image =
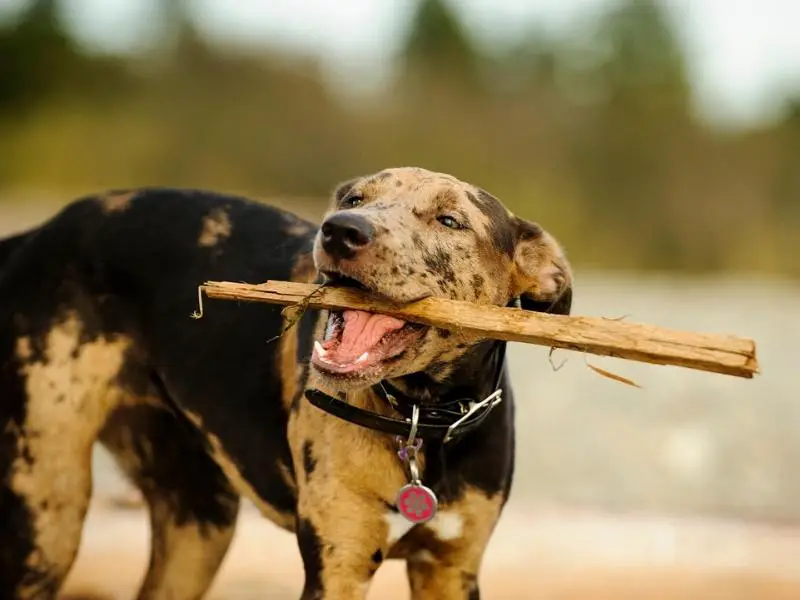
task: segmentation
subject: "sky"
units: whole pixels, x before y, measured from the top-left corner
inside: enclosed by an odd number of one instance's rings
[[[712,123],[740,125],[754,124],[776,117],[785,96],[800,93],[800,0],[662,0],[676,23],[685,46],[698,115]],[[279,45],[321,57],[332,80],[345,72],[350,80],[378,84],[389,75],[388,64],[400,43],[415,0],[188,0],[196,9],[198,26],[209,35],[223,39]],[[533,27],[555,32],[578,25],[596,10],[616,0],[450,0],[479,43],[500,44]],[[155,30],[153,4],[158,0],[62,0],[68,25],[87,45],[117,52],[146,45]],[[0,0],[0,10],[13,10],[27,0]]]

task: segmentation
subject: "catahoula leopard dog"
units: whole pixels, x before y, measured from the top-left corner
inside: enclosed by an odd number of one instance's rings
[[[505,365],[505,344],[355,310],[307,312],[290,328],[291,311],[258,303],[206,301],[202,319],[192,319],[198,285],[209,279],[248,282],[289,280],[358,287],[400,304],[434,296],[478,303],[568,314],[573,287],[570,267],[558,242],[539,226],[515,216],[485,190],[447,175],[416,168],[394,168],[339,184],[320,226],[256,201],[211,192],[160,188],[119,191],[75,200],[43,225],[0,243],[0,597],[17,600],[55,598],[76,556],[92,489],[91,460],[93,444],[100,440],[146,499],[151,523],[151,559],[138,598],[181,600],[201,598],[209,587],[231,542],[241,496],[252,501],[266,518],[295,534],[306,573],[302,599],[351,600],[365,597],[371,579],[385,558],[405,559],[413,599],[478,599],[481,560],[510,492],[514,465],[514,404]]]

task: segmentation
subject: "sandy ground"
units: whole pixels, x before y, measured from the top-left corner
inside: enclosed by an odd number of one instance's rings
[[[726,522],[656,517],[614,516],[591,512],[543,511],[539,513],[520,513],[512,509],[500,524],[488,552],[481,579],[484,598],[509,599],[540,598],[558,600],[644,599],[697,600],[795,600],[800,597],[800,529]],[[148,543],[145,511],[109,509],[100,498],[92,508],[81,552],[64,592],[64,598],[132,600],[146,565]],[[297,599],[302,587],[302,566],[293,537],[260,518],[248,504],[240,517],[236,537],[209,597],[213,600]],[[390,561],[378,572],[368,598],[391,600],[409,597],[402,562]]]
[[[800,479],[795,474],[800,458],[800,404],[795,377],[800,333],[800,286],[752,277],[704,279],[629,276],[607,273],[580,273],[574,312],[648,322],[685,329],[734,333],[757,339],[763,374],[753,381],[590,357],[589,361],[639,382],[644,389],[626,387],[590,372],[580,355],[556,352],[555,363],[567,363],[555,372],[542,348],[514,345],[508,354],[518,400],[518,469],[511,500],[489,549],[481,578],[483,598],[570,600],[767,600],[800,599]],[[109,499],[126,492],[107,456],[98,450],[95,463],[95,500],[85,527],[80,553],[63,598],[133,599],[147,561],[148,536],[145,512],[141,508],[124,510],[110,506]],[[260,518],[249,505],[245,505],[234,542],[210,596],[213,600],[292,599],[299,597],[303,571],[293,537]],[[378,572],[369,598],[390,600],[409,597],[401,563],[388,563]],[[37,222],[53,208],[24,203],[0,206],[0,235]]]

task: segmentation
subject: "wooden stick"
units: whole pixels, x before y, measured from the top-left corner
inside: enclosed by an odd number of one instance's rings
[[[295,282],[271,281],[261,284],[209,281],[200,287],[200,313],[193,316],[202,316],[202,292],[210,298],[262,302],[286,305],[302,305],[311,309],[355,309],[391,315],[407,321],[458,331],[480,338],[522,342],[654,364],[669,365],[747,378],[751,378],[759,371],[754,341],[733,336],[687,332],[597,317],[553,315],[518,309],[483,305],[434,297],[403,305],[398,305],[372,296],[366,292],[348,288],[323,287]]]

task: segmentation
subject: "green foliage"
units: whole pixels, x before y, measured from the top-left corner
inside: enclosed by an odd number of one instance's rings
[[[127,74],[125,66],[107,57],[91,57],[82,52],[74,40],[69,37],[63,28],[60,20],[57,0],[33,0],[14,23],[0,24],[0,121],[29,115],[58,102],[66,96],[79,95],[89,103],[107,99],[122,87]]]
[[[471,81],[476,75],[478,54],[457,16],[445,0],[418,0],[417,9],[411,21],[408,36],[401,55],[407,75],[419,73],[443,75],[454,80]]]
[[[611,102],[621,103],[627,109],[640,102],[645,101],[652,105],[674,110],[684,109],[689,97],[689,87],[686,78],[686,68],[682,50],[669,23],[667,14],[657,0],[627,0],[601,19],[598,36],[601,79],[606,82]]]
[[[60,26],[54,0],[35,0],[23,13],[18,22],[0,29],[0,105],[1,111],[19,110],[27,104],[51,94],[59,87],[65,74],[75,70],[80,59],[73,43],[64,33]]]
[[[788,101],[785,121],[759,130],[724,134],[709,130],[692,117],[684,56],[668,18],[655,0],[626,0],[598,18],[592,30],[557,39],[533,31],[506,53],[482,56],[446,0],[420,0],[412,19],[394,83],[374,99],[361,101],[334,95],[314,62],[265,50],[251,52],[210,45],[192,26],[185,0],[164,1],[161,53],[113,59],[84,53],[59,26],[56,0],[38,0],[18,21],[0,28],[0,193],[16,189],[56,189],[63,197],[109,187],[161,184],[218,188],[269,197],[312,197],[319,213],[333,184],[351,176],[394,165],[419,165],[448,172],[479,184],[500,197],[516,214],[539,221],[564,241],[577,265],[643,269],[721,270],[742,269],[800,275],[799,104]]]

